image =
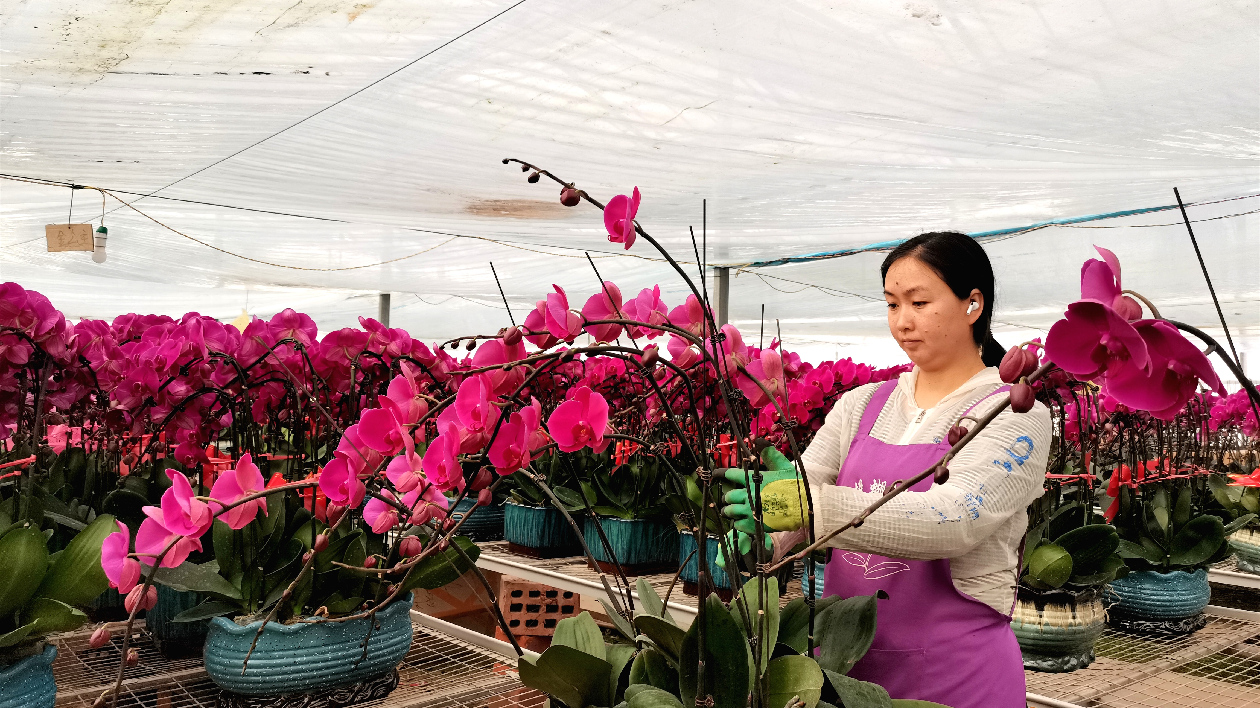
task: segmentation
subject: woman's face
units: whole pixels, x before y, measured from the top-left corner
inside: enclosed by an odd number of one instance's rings
[[[977,356],[977,346],[974,341],[971,326],[981,315],[985,303],[979,290],[973,290],[968,298],[959,299],[941,277],[915,256],[907,256],[896,261],[887,271],[884,288],[888,309],[888,321],[890,332],[911,361],[926,371],[941,370],[962,359]],[[969,314],[966,310],[973,301],[978,304]]]

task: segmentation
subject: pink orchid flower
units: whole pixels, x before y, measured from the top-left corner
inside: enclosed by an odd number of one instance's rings
[[[273,316],[268,323],[277,341],[284,339],[293,339],[297,341],[304,347],[310,348],[316,340],[318,329],[312,318],[307,315],[288,308]]]
[[[405,439],[411,436],[404,427],[405,412],[389,397],[382,397],[378,400],[382,407],[362,411],[358,426],[362,442],[370,448],[385,455],[394,455],[403,449]]]
[[[523,323],[524,328],[529,332],[524,338],[540,349],[547,349],[558,343],[559,339],[548,331],[546,319],[547,307],[547,300],[541,300],[536,303],[535,309],[528,314]]]
[[[473,356],[472,363],[474,368],[497,366],[525,358],[526,354],[524,343],[519,341],[514,345],[506,345],[501,338],[488,340],[479,346]],[[493,395],[505,395],[513,393],[525,380],[525,370],[521,367],[515,367],[509,371],[501,369],[491,369],[482,373],[490,382]]]
[[[742,336],[738,329],[732,325],[726,324],[721,327],[720,332],[726,335],[724,340],[716,344],[709,344],[711,354],[715,361],[721,362],[723,375],[733,378],[739,375],[738,367],[748,364],[750,357],[748,348],[742,340]]]
[[[1047,335],[1044,351],[1047,359],[1066,371],[1086,381],[1105,373],[1110,375],[1125,371],[1149,372],[1150,361],[1145,340],[1132,325],[1108,306],[1092,301],[1084,300],[1070,304],[1064,318],[1053,325]]]
[[[181,473],[168,469],[167,474],[173,485],[163,494],[160,507],[146,506],[142,509],[148,518],[143,521],[136,535],[136,551],[138,555],[156,558],[169,545],[173,544],[161,563],[162,567],[175,567],[182,563],[193,549],[200,551],[202,547],[200,538],[214,521],[213,513],[208,504],[196,498],[186,477]]]
[[[392,380],[388,387],[386,397],[394,403],[401,414],[400,423],[409,426],[415,424],[428,410],[428,403],[420,397],[422,393],[419,385],[416,380],[416,369],[410,362],[402,362],[400,367],[401,373]]]
[[[641,198],[640,192],[636,185],[631,196],[617,195],[610,199],[605,208],[603,215],[609,241],[613,243],[623,243],[626,250],[630,249],[636,238],[635,221]]]
[[[428,481],[440,491],[448,491],[456,488],[462,490],[465,485],[462,467],[457,458],[461,443],[461,436],[457,426],[449,423],[430,444],[422,459],[422,467]]]
[[[461,426],[473,432],[487,432],[493,429],[500,415],[500,409],[494,405],[494,385],[491,379],[483,374],[466,377],[458,389],[454,406]]]
[[[571,343],[582,331],[582,317],[570,309],[566,293],[560,286],[553,284],[554,293],[547,295],[546,299],[545,322],[547,330],[560,341]]]
[[[700,351],[686,340],[676,335],[670,335],[670,340],[667,345],[667,349],[671,356],[672,363],[682,369],[688,369],[700,361],[703,357]]]
[[[674,308],[669,314],[669,322],[676,327],[684,329],[697,336],[707,336],[709,330],[705,309],[693,293],[688,296],[683,305]]]
[[[759,358],[752,361],[745,367],[748,373],[759,381],[776,399],[782,399],[785,392],[784,368],[779,352],[773,349],[764,349],[759,352]],[[756,383],[741,374],[736,383],[755,409],[772,404],[771,401]]]
[[[541,415],[541,406],[535,398],[532,405],[512,413],[506,423],[502,426],[488,453],[491,462],[499,475],[509,475],[527,466],[532,458],[532,450],[539,448],[538,433]]]
[[[605,281],[601,290],[589,298],[582,310],[582,316],[588,320],[627,319],[622,309],[623,303],[621,291],[612,281]],[[623,327],[618,324],[585,325],[585,330],[598,342],[612,342],[621,334]]]
[[[262,491],[265,487],[265,482],[259,469],[252,461],[252,456],[248,452],[241,457],[235,468],[219,474],[210,493],[210,497],[225,504],[230,504],[246,496]],[[220,513],[218,517],[234,530],[241,529],[254,519],[260,510],[267,515],[266,498],[259,498]]]
[[[650,289],[645,288],[634,298],[626,302],[623,306],[623,312],[627,318],[648,324],[659,326],[669,323],[668,308],[660,298],[660,286],[657,285]],[[647,327],[628,327],[630,337],[654,339],[664,334],[663,330]]]
[[[368,500],[363,509],[363,520],[367,522],[374,533],[383,534],[397,526],[399,521],[399,512],[393,505],[374,496]],[[385,497],[392,501],[397,499],[389,489],[381,489],[381,496]]]
[[[402,503],[411,510],[410,523],[415,524],[423,524],[432,519],[446,516],[446,512],[449,508],[449,501],[435,485],[426,485],[411,491],[403,496]]]
[[[574,391],[572,398],[559,405],[552,413],[546,424],[552,437],[562,452],[573,452],[589,446],[596,452],[602,452],[610,441],[604,437],[608,430],[609,415],[607,402],[599,393],[592,391],[589,387],[583,386]]]
[[[366,493],[366,486],[359,480],[355,471],[344,457],[337,456],[325,466],[319,477],[319,489],[323,492],[330,502],[344,506],[357,507],[362,501]]]
[[[345,429],[339,443],[334,452],[334,456],[344,459],[352,472],[356,475],[374,472],[384,459],[383,455],[367,444],[362,435],[362,427],[357,423]]]
[[[1225,394],[1224,388],[1206,356],[1172,325],[1160,320],[1138,320],[1134,325],[1146,344],[1150,359],[1149,372],[1129,367],[1108,374],[1106,381],[1106,393],[1129,407],[1150,412],[1155,418],[1172,421],[1193,396],[1200,380],[1221,395]]]
[[[1094,246],[1103,257],[1103,262],[1092,258],[1083,264],[1081,274],[1081,299],[1098,302],[1111,308],[1128,322],[1140,319],[1142,312],[1140,305],[1132,298],[1122,293],[1120,262],[1114,253],[1105,248]]]
[[[102,543],[101,556],[101,564],[111,586],[124,595],[130,592],[139,582],[141,571],[140,562],[129,556],[130,538],[130,531],[123,523],[116,521],[118,531],[107,536]]]
[[[416,454],[414,444],[409,436],[404,439],[405,447],[403,454],[398,456],[391,460],[386,469],[386,476],[398,491],[403,493],[410,492],[423,482],[423,469],[421,456]]]

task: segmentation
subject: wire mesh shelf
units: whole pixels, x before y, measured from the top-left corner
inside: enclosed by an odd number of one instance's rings
[[[1136,635],[1107,628],[1095,647],[1097,660],[1085,669],[1061,674],[1026,672],[1028,691],[1078,706],[1116,708],[1260,708],[1260,623],[1230,617],[1210,616],[1207,626],[1193,634],[1181,636]]]
[[[546,696],[521,684],[511,660],[416,624],[412,648],[399,666],[399,687],[386,698],[360,704],[365,708],[541,708]],[[169,660],[157,653],[148,632],[141,625],[131,640],[141,655],[140,664],[126,670],[118,704],[122,708],[215,708],[220,691],[206,675],[200,658]],[[120,637],[103,649],[93,650],[87,644],[90,633],[80,632],[56,637],[58,656],[53,666],[58,688],[57,708],[87,708],[115,681],[119,658]]]

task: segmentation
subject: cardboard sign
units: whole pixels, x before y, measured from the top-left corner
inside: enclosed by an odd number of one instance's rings
[[[47,252],[86,251],[90,252],[94,250],[93,229],[92,224],[51,224],[46,226]]]

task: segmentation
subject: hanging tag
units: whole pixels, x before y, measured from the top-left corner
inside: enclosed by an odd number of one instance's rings
[[[90,252],[94,250],[93,229],[91,224],[50,224],[45,227],[46,231],[47,251],[52,252],[77,251],[86,251]]]

